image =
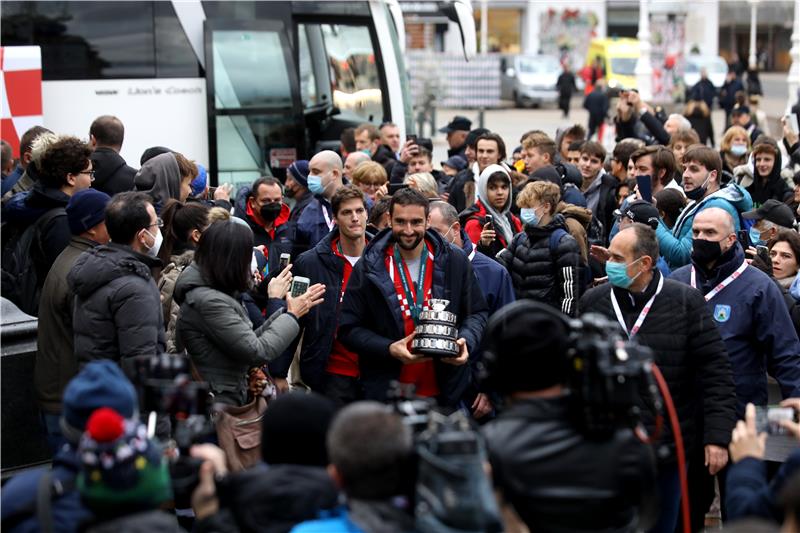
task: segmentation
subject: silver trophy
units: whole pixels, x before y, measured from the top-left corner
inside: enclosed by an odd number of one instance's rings
[[[457,319],[455,314],[445,310],[450,302],[443,299],[430,299],[429,304],[430,309],[420,312],[418,324],[415,329],[415,336],[412,342],[412,351],[430,357],[440,357],[449,358],[458,356],[459,348],[456,342],[458,333],[456,325]]]

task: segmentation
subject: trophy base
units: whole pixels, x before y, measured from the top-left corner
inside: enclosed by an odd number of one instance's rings
[[[442,358],[450,358],[457,357],[459,353],[459,346],[453,339],[431,338],[415,338],[412,342],[412,351],[427,357]]]

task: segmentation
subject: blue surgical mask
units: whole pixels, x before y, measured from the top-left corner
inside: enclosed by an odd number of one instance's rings
[[[628,264],[612,262],[606,262],[606,272],[608,276],[609,283],[614,286],[625,289],[628,289],[630,286],[641,273],[641,272],[638,273],[632,278],[628,275],[627,270],[628,266],[632,265],[643,258],[640,258]]]
[[[750,240],[753,246],[763,245],[766,243],[761,238],[761,232],[754,226],[750,228],[749,233]]]
[[[315,195],[323,194],[324,189],[321,176],[313,175],[309,175],[307,179],[308,188],[311,193]]]
[[[746,145],[734,144],[736,145],[731,145],[730,150],[730,152],[734,155],[738,157],[740,157],[746,153],[747,151],[747,147]]]
[[[538,225],[540,218],[536,212],[534,208],[520,208],[520,217],[522,221],[525,225],[529,225],[534,226]]]

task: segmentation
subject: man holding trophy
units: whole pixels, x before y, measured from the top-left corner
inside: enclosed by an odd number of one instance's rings
[[[359,355],[360,376],[367,399],[385,401],[392,381],[413,385],[417,395],[437,398],[440,404],[455,407],[460,401],[471,402],[464,394],[472,390],[469,357],[479,346],[487,317],[487,306],[466,255],[449,246],[438,233],[427,229],[428,201],[414,189],[403,189],[393,195],[390,205],[391,226],[377,235],[366,248],[362,259],[355,266],[344,297],[338,336],[344,344]]]

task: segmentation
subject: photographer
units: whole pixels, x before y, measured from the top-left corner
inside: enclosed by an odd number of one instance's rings
[[[617,429],[609,439],[591,440],[582,433],[575,421],[568,390],[568,351],[570,344],[571,327],[566,316],[547,306],[523,299],[504,308],[491,319],[485,338],[488,383],[507,398],[509,406],[497,419],[486,426],[484,434],[488,442],[489,456],[496,485],[531,531],[634,531],[641,526],[640,511],[652,500],[655,474],[654,461],[649,447],[637,440],[631,429]]]

